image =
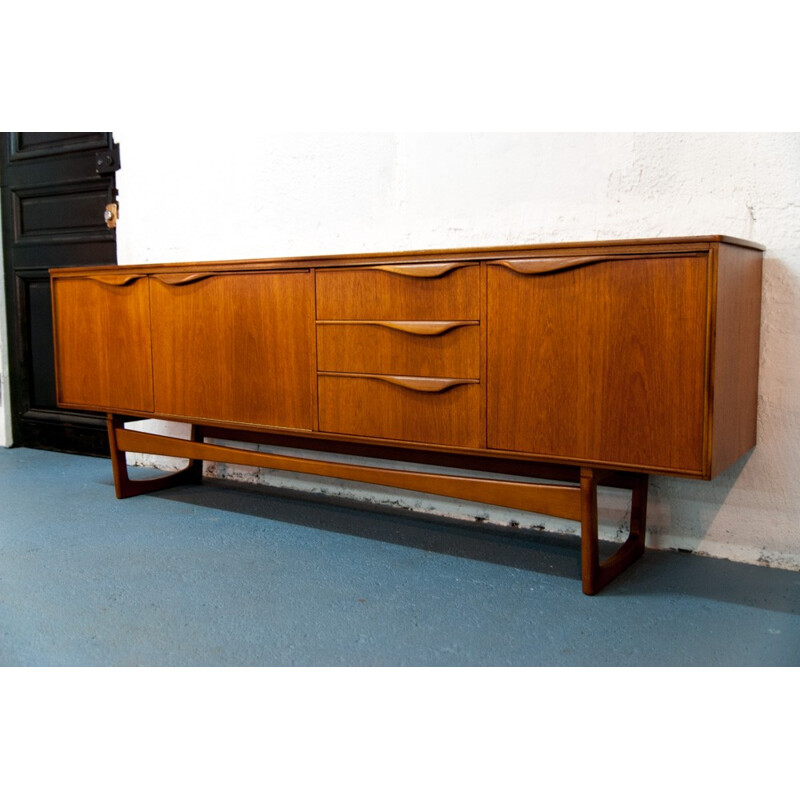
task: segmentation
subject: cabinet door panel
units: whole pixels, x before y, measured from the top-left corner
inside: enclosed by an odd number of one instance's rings
[[[554,273],[526,275],[495,266],[488,269],[488,437],[490,447],[585,461],[697,473],[703,470],[706,370],[707,258],[698,256],[607,261]]]
[[[52,283],[58,403],[63,406],[105,411],[153,412],[153,401],[148,282],[143,276],[116,274],[96,278],[55,278]]]
[[[299,429],[312,428],[313,378],[313,282],[310,272],[277,273],[199,274],[196,281],[174,284],[169,276],[151,278],[155,399],[155,412],[167,415]]]

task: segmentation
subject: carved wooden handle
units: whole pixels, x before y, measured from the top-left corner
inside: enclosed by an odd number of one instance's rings
[[[157,274],[152,276],[163,284],[171,286],[180,285],[184,285],[200,281],[206,279],[215,275],[217,273],[207,272],[202,272],[198,273]]]
[[[607,261],[626,257],[605,256],[607,257],[591,256],[580,258],[544,258],[499,260],[487,262],[489,266],[500,266],[521,274],[528,275],[547,274],[589,265],[603,261]]]
[[[84,276],[89,280],[102,284],[112,286],[124,286],[132,283],[145,276],[141,274],[124,274],[120,275],[112,274],[105,274],[103,275],[90,275]]]
[[[378,380],[405,388],[414,391],[433,393],[440,393],[460,385],[479,384],[479,379],[432,378],[411,376],[402,376],[375,374],[334,372],[319,372],[321,376],[356,378],[365,378]]]
[[[376,270],[408,277],[426,278],[439,277],[459,268],[470,266],[470,262],[447,262],[449,263],[427,264],[413,264],[379,265],[368,268]]]
[[[695,253],[657,253],[622,255],[596,255],[583,257],[541,258],[530,258],[495,260],[487,262],[487,266],[498,266],[506,268],[523,275],[538,275],[549,274],[599,263],[649,258],[660,258],[670,256],[687,256]]]
[[[414,335],[431,336],[440,335],[463,326],[479,325],[478,320],[472,321],[404,321],[382,320],[318,320],[317,325],[369,325],[387,328]]]

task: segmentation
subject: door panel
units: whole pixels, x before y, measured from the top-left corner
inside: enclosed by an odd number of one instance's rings
[[[489,447],[586,461],[699,472],[703,469],[707,285],[707,258],[689,256],[608,261],[550,273],[524,275],[495,265],[488,269],[488,435]]]
[[[159,414],[308,430],[312,428],[314,363],[314,286],[311,272],[251,274],[247,273],[203,276],[186,284],[184,276],[176,276],[177,283],[168,275],[150,278],[155,392],[155,411]]]
[[[111,275],[109,284],[102,279],[72,278],[57,278],[53,281],[56,316],[56,364],[58,372],[59,400],[62,404],[102,411],[109,410],[147,413],[153,411],[152,358],[150,327],[149,287],[146,277]]]
[[[108,146],[108,134],[97,132],[20,132],[11,134],[10,149],[11,160],[17,161],[45,156],[60,155],[75,151],[82,151],[88,149],[99,150]]]
[[[55,378],[55,371],[46,367],[55,363],[53,335],[46,325],[31,326],[27,331],[27,337],[30,343],[31,365],[31,396],[33,406],[39,408],[51,408],[56,406],[57,402]],[[28,282],[24,296],[28,298],[27,320],[44,320],[52,308],[50,280],[35,279]]]
[[[104,241],[109,238],[103,215],[107,199],[107,188],[91,180],[71,183],[67,186],[52,184],[28,188],[18,188],[10,192],[15,226],[15,244],[25,246],[63,244],[95,240]]]
[[[114,170],[119,166],[118,156],[110,133],[94,132],[51,133],[0,133],[0,182],[2,193],[3,248],[10,362],[11,396],[2,400],[11,405],[14,444],[92,454],[108,454],[104,416],[97,414],[56,408],[55,400],[53,333],[48,269],[55,266],[116,265],[116,230],[107,228],[104,218],[105,206],[116,199]],[[103,166],[98,168],[98,156],[102,156]]]

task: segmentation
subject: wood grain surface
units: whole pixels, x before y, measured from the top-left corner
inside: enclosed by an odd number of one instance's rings
[[[332,371],[400,374],[425,376],[478,378],[480,374],[480,328],[476,322],[382,322],[331,324],[317,323],[318,368],[322,371]]]
[[[443,386],[437,391],[426,388],[402,385],[376,377],[319,374],[319,429],[326,432],[470,447],[478,447],[483,445],[482,402],[481,386],[477,383]]]
[[[317,318],[333,320],[474,320],[480,318],[480,268],[476,265],[447,270],[444,274],[430,276],[424,273],[398,274],[375,268],[330,270],[316,271]]]
[[[77,277],[59,279],[53,283],[53,310],[58,401],[61,406],[90,409],[153,412],[153,395],[150,318],[148,279],[140,275],[123,273],[101,280]]]
[[[497,266],[489,268],[488,353],[489,372],[487,377],[488,441],[490,447],[587,461],[703,472],[707,283],[708,266],[706,257],[679,256],[594,263],[587,267],[552,273],[525,275]]]
[[[246,423],[289,428],[312,429],[313,412],[313,355],[314,349],[313,278],[310,272],[221,274],[188,284],[167,285],[153,278],[151,288],[156,413],[182,417]]]

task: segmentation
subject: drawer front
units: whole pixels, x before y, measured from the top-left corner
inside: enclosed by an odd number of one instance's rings
[[[478,378],[480,374],[480,328],[477,322],[402,322],[318,322],[317,327],[317,354],[319,371],[377,373],[439,377]]]
[[[442,264],[438,265],[406,265],[343,269],[316,270],[317,320],[478,320],[480,316],[480,271],[477,265]]]
[[[395,379],[415,384],[417,388],[391,382],[394,376],[360,376],[319,374],[318,378],[319,392],[319,430],[323,432],[425,443],[479,448],[483,444],[482,419],[482,388],[477,382],[463,383],[446,387],[432,378],[427,386],[424,379]]]

